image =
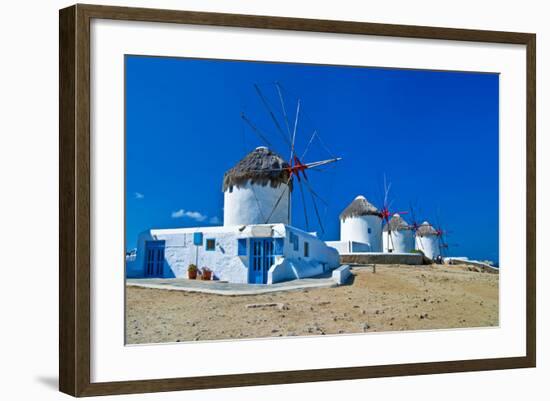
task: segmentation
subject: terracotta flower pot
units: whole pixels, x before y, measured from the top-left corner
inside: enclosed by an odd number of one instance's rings
[[[195,270],[191,270],[193,271],[188,271],[188,278],[191,279],[196,279],[197,275],[197,271]]]

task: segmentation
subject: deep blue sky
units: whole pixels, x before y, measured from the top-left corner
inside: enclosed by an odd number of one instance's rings
[[[224,172],[257,146],[265,145],[239,117],[242,111],[264,131],[277,152],[287,159],[289,152],[254,89],[256,82],[283,124],[280,102],[273,82],[280,82],[289,119],[292,127],[298,98],[305,113],[299,115],[296,146],[301,156],[315,128],[324,145],[316,138],[312,143],[303,161],[309,162],[337,155],[344,159],[322,172],[310,173],[311,186],[329,205],[318,204],[325,228],[324,239],[339,239],[339,213],[360,193],[380,208],[383,197],[383,176],[392,184],[390,195],[392,210],[408,210],[412,201],[418,220],[438,221],[452,232],[447,241],[457,245],[449,253],[498,261],[498,74],[487,74],[309,65],[126,56],[126,240],[128,249],[135,247],[137,234],[146,229],[218,224],[223,216],[222,180]],[[293,225],[305,228],[304,212],[300,194],[296,187],[293,196]],[[311,230],[319,230],[309,195],[306,201]]]

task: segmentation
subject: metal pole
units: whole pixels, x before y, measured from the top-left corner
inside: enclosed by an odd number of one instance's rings
[[[199,249],[198,245],[194,245],[196,246],[196,262],[195,264],[198,270],[198,249]]]

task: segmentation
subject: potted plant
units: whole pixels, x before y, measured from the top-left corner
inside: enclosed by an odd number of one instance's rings
[[[191,279],[196,279],[197,275],[197,270],[198,272],[197,266],[194,264],[190,264],[188,267],[188,278]]]
[[[202,270],[202,280],[211,280],[212,278],[212,272],[209,268],[205,267]]]

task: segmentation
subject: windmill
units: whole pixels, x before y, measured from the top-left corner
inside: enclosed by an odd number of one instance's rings
[[[440,252],[442,256],[447,256],[448,249],[451,247],[457,247],[459,244],[449,244],[447,240],[447,236],[453,232],[445,229],[444,229],[441,223],[440,214],[438,210],[435,229],[436,231],[436,235],[438,238]]]
[[[271,172],[276,173],[286,171],[288,175],[288,180],[284,189],[280,194],[277,200],[265,219],[265,224],[269,221],[288,190],[289,199],[291,199],[292,192],[291,188],[295,187],[296,180],[300,191],[301,202],[303,206],[306,231],[310,231],[310,220],[307,208],[306,193],[310,195],[311,202],[321,233],[325,233],[318,205],[319,201],[326,206],[327,203],[314,189],[306,171],[320,170],[319,168],[341,160],[340,156],[336,158],[328,149],[320,137],[317,130],[313,130],[301,155],[297,150],[297,139],[300,134],[300,117],[304,114],[300,98],[297,101],[295,111],[289,114],[288,105],[285,101],[284,90],[280,82],[273,82],[272,87],[277,99],[278,107],[274,107],[272,103],[258,84],[254,84],[255,91],[273,127],[277,133],[277,139],[281,140],[289,155],[288,162],[278,168],[265,169],[261,172]],[[241,119],[262,142],[270,148],[274,148],[275,138],[265,130],[259,127],[249,116],[242,112]],[[314,142],[320,144],[325,150],[328,155],[326,159],[305,162],[307,154]],[[289,223],[291,214],[291,200],[288,204]]]
[[[415,242],[418,242],[421,251],[424,252],[424,248],[423,243],[421,238],[420,237],[418,241],[416,239],[418,230],[420,229],[422,225],[417,218],[417,215],[413,206],[412,201],[409,205],[411,220],[411,222],[409,226],[410,229],[413,233],[415,240]]]
[[[392,229],[390,223],[390,218],[395,214],[401,215],[409,213],[406,211],[391,211],[390,208],[392,203],[389,199],[389,194],[391,187],[391,182],[388,186],[386,179],[386,177],[384,174],[384,194],[383,205],[380,211],[381,222],[382,226],[386,225],[388,233],[388,240],[391,245],[392,250],[395,248],[392,233]]]

